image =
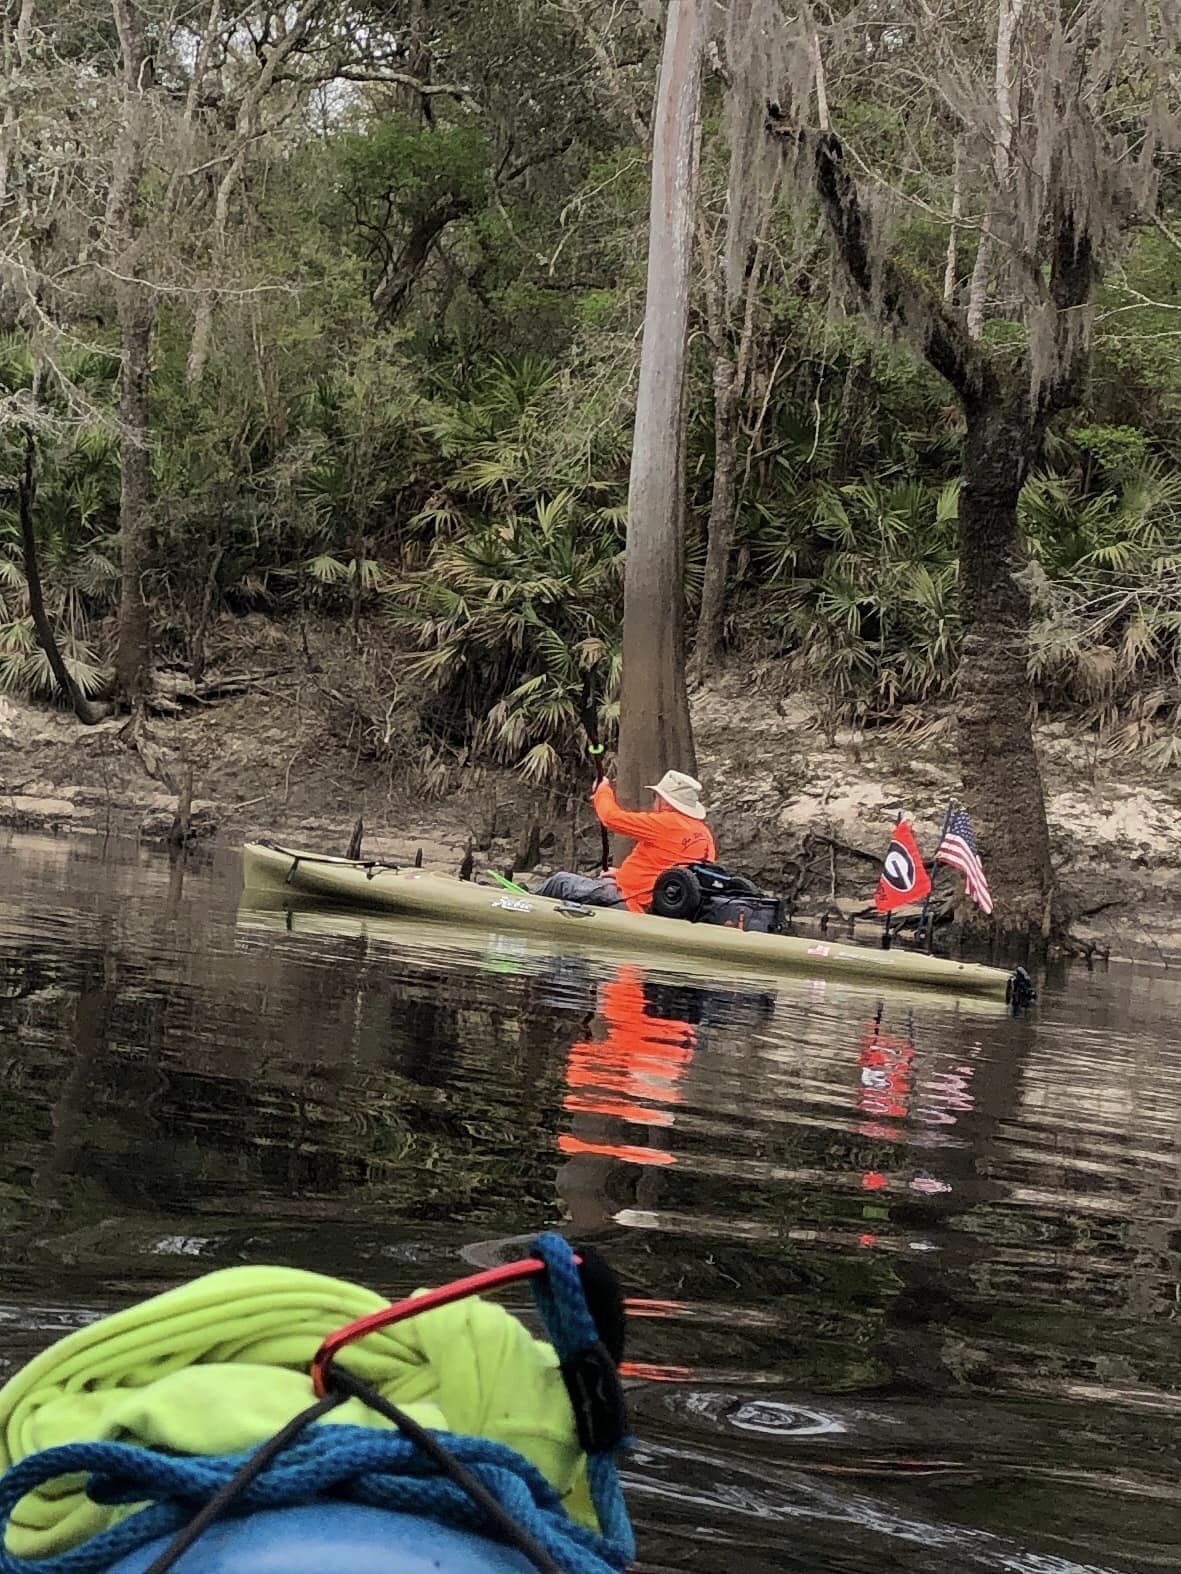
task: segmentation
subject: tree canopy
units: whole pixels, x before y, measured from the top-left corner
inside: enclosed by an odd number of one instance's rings
[[[572,768],[584,672],[593,671],[609,737],[618,715],[628,483],[644,304],[652,118],[664,10],[632,0],[252,4],[177,10],[166,0],[71,0],[52,9],[14,0],[4,10],[0,123],[0,395],[0,685],[48,697],[58,688],[34,625],[21,538],[19,482],[30,431],[36,450],[35,538],[48,617],[82,694],[137,693],[161,663],[200,666],[216,619],[248,611],[336,616],[413,698],[417,760],[483,755],[551,784]],[[786,13],[773,0],[737,0],[716,10],[704,53],[684,426],[683,596],[698,680],[728,659],[762,663],[813,696],[822,725],[905,726],[975,680],[986,710],[1001,683],[1035,709],[1071,709],[1113,749],[1137,748],[1160,766],[1181,758],[1181,480],[1181,187],[1175,150],[1176,48],[1167,10],[1136,0],[998,0],[969,12],[916,2]],[[993,452],[1021,437],[1004,540],[979,554],[980,390],[1009,413]],[[1004,673],[972,669],[972,629],[1000,617],[1011,633]],[[1005,606],[987,599],[1003,559]]]

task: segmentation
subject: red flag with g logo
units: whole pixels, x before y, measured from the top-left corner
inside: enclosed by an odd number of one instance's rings
[[[931,882],[922,860],[909,823],[900,819],[895,827],[884,859],[882,873],[875,894],[875,910],[886,914],[902,906],[922,901],[931,889]]]

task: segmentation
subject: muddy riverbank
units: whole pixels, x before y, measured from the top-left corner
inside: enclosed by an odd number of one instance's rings
[[[311,673],[282,633],[260,619],[249,644],[240,642],[197,699],[179,685],[175,711],[154,715],[136,738],[119,718],[82,728],[68,713],[0,697],[0,823],[27,830],[167,839],[185,776],[192,770],[191,836],[228,842],[263,833],[342,853],[358,813],[364,818],[367,853],[456,867],[470,843],[479,862],[519,868],[592,860],[597,842],[585,796],[532,791],[512,773],[458,764],[428,791],[420,758],[394,744],[379,751],[347,708],[326,647]],[[876,875],[874,864],[897,805],[904,804],[928,857],[958,777],[949,718],[934,717],[912,736],[839,733],[830,743],[816,727],[807,697],[776,694],[771,672],[762,686],[746,673],[726,675],[693,698],[698,757],[724,859],[776,890],[795,893],[799,912],[848,916],[868,907]],[[1161,959],[1181,953],[1181,788],[1171,775],[1152,775],[1097,751],[1092,740],[1061,721],[1039,729],[1056,859],[1078,939],[1119,955]]]

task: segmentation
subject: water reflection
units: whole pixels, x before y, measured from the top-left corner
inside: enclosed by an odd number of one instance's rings
[[[558,1138],[558,1151],[569,1159],[558,1172],[556,1185],[576,1234],[599,1232],[615,1221],[619,1207],[610,1190],[612,1179],[626,1184],[628,1166],[670,1166],[677,1163],[673,1130],[702,1025],[721,1018],[733,1031],[741,1004],[759,1021],[773,1014],[775,997],[760,993],[678,986],[652,977],[637,965],[613,967],[597,985],[594,1017],[587,1022],[588,1033],[597,1025],[599,1033],[574,1042],[567,1057],[564,1109],[571,1118]],[[635,1176],[631,1194],[637,1207],[650,1210],[656,1203],[658,1182],[642,1173]]]
[[[862,1036],[858,1064],[861,1072],[857,1100],[858,1108],[871,1118],[858,1127],[859,1134],[872,1139],[896,1140],[900,1134],[899,1126],[885,1123],[906,1117],[909,1112],[910,1084],[914,1057],[913,1022],[909,1020],[906,1038],[893,1037],[884,1031],[880,1011],[866,1027]]]
[[[877,995],[820,979],[732,980],[635,966],[585,949],[557,959],[526,940],[308,911],[240,909],[236,861],[172,866],[132,848],[19,840],[7,844],[0,907],[0,1292],[4,1371],[68,1327],[209,1267],[264,1259],[346,1274],[393,1293],[447,1277],[548,1223],[595,1235],[623,1275],[634,1318],[629,1355],[640,1452],[630,1477],[648,1568],[827,1569],[1165,1570],[1177,1567],[1181,1400],[1181,1058],[1172,1029],[1179,993],[1171,979],[1097,975],[1047,990],[1040,1011],[1018,1021],[948,999]]]
[[[676,1001],[664,1005],[661,993],[671,994],[669,987],[645,982],[641,968],[630,966],[618,969],[615,976],[598,987],[597,1013],[605,1029],[602,1038],[576,1042],[568,1054],[563,1108],[571,1114],[604,1117],[605,1123],[620,1122],[645,1128],[671,1128],[675,1118],[672,1108],[681,1098],[677,1089],[690,1063],[697,1039],[694,1023],[672,1014]],[[578,1131],[596,1130],[592,1123],[573,1121],[572,1130],[559,1136],[558,1150],[567,1155],[596,1154],[632,1163],[673,1164],[676,1157],[664,1147],[594,1140]],[[696,999],[689,1008],[696,1020],[701,1018]]]

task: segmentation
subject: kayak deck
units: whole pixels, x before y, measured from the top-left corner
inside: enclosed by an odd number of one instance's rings
[[[824,940],[757,933],[632,913],[622,909],[590,908],[459,880],[455,877],[373,861],[356,861],[257,841],[243,845],[243,872],[245,889],[305,897],[377,911],[396,912],[444,923],[462,921],[501,932],[542,935],[557,941],[576,938],[623,951],[726,960],[772,974],[785,971],[835,974],[867,981],[882,980],[1007,999],[1013,976],[1003,969],[898,950],[884,950]]]

